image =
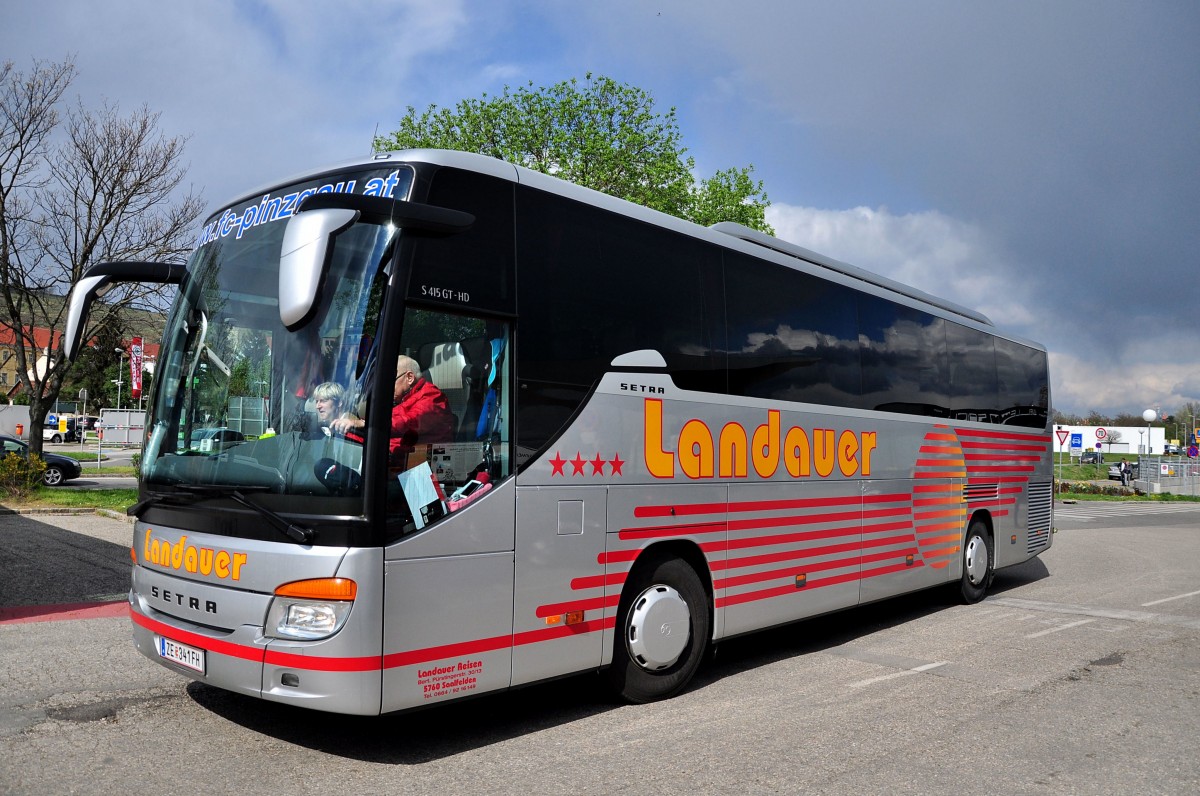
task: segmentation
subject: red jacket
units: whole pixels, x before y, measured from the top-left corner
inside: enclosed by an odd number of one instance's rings
[[[393,408],[389,443],[390,459],[393,466],[406,467],[407,456],[417,444],[452,442],[455,435],[455,419],[449,408],[445,395],[438,387],[427,380],[420,377]]]

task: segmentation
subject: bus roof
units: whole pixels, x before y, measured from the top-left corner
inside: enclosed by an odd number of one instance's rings
[[[395,162],[423,163],[458,168],[515,182],[709,241],[726,248],[738,240],[743,244],[732,246],[746,251],[744,244],[749,244],[761,254],[763,249],[822,270],[902,296],[994,329],[994,323],[984,314],[864,269],[834,259],[734,222],[722,222],[707,227],[530,169],[481,154],[451,150],[429,149],[413,149],[382,153],[352,159],[325,168],[296,175],[292,179],[274,182],[222,206],[226,207],[262,194],[276,186],[346,169]],[[770,258],[786,264],[784,258]]]

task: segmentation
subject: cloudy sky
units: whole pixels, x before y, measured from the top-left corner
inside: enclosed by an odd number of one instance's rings
[[[210,208],[264,182],[368,152],[373,133],[391,131],[407,106],[445,105],[530,81],[539,86],[594,72],[646,89],[665,110],[676,106],[684,139],[701,178],[725,167],[753,165],[774,204],[767,215],[780,237],[981,310],[1002,327],[1045,344],[1051,352],[1054,407],[1068,413],[1170,411],[1200,394],[1200,3],[1088,0],[925,1],[631,0],[208,0],[199,3],[164,0],[1,0],[0,57],[27,71],[34,58],[57,60],[73,54],[79,74],[72,91],[89,107],[108,101],[160,111],[163,131],[189,136],[190,177]]]

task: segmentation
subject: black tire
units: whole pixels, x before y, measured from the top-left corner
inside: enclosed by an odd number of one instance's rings
[[[66,479],[63,471],[57,466],[51,465],[46,468],[43,474],[43,483],[47,486],[57,486],[63,483]]]
[[[56,433],[52,435],[51,442],[53,443],[60,444],[63,442],[63,438],[60,434]]]
[[[959,590],[962,601],[967,604],[977,603],[984,597],[992,581],[994,573],[993,550],[991,536],[986,522],[976,517],[969,523],[963,549],[963,568]]]
[[[622,699],[632,703],[645,703],[668,698],[684,689],[698,669],[711,636],[711,620],[708,594],[695,570],[683,560],[672,558],[657,561],[637,570],[624,589],[618,611],[613,659],[608,674],[610,685]],[[681,641],[677,634],[682,631],[688,635]],[[656,633],[642,632],[653,627]]]

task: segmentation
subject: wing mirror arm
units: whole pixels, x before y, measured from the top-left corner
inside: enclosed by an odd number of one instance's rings
[[[67,324],[61,343],[63,353],[69,361],[74,361],[80,349],[83,331],[86,324],[91,304],[96,299],[102,297],[119,284],[130,282],[166,284],[181,284],[187,274],[186,265],[169,263],[128,261],[98,263],[88,269],[72,289],[69,300]]]

